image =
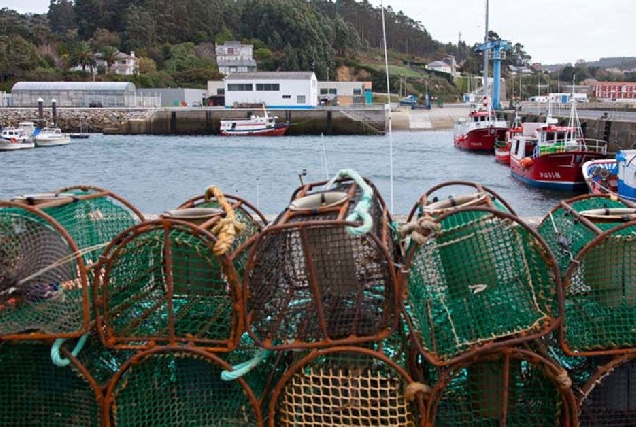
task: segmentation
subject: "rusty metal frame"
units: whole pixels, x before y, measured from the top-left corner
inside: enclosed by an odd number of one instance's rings
[[[215,354],[202,349],[189,346],[184,346],[176,344],[157,346],[138,352],[123,364],[115,375],[111,379],[104,392],[103,417],[104,427],[109,427],[116,424],[112,421],[111,411],[116,403],[113,394],[115,388],[130,367],[142,363],[151,356],[158,354],[175,352],[188,353],[194,356],[201,357],[207,361],[225,370],[231,371],[234,367]],[[263,426],[263,418],[261,408],[261,402],[255,395],[251,388],[243,378],[240,377],[235,380],[241,385],[243,391],[253,410],[257,421],[257,426]]]
[[[412,340],[417,351],[431,364],[440,367],[445,367],[471,359],[483,352],[489,352],[499,348],[515,345],[534,340],[542,337],[557,329],[560,325],[562,320],[562,312],[552,314],[548,323],[548,327],[534,333],[521,332],[514,334],[508,338],[504,339],[485,338],[471,350],[449,359],[442,359],[436,353],[426,350],[423,346],[417,329],[403,304],[403,315],[411,334]],[[562,301],[563,293],[558,267],[549,248],[542,237],[532,228],[516,216],[491,207],[462,207],[445,213],[433,219],[438,224],[448,217],[457,213],[472,211],[489,213],[497,217],[514,222],[531,234],[549,257],[545,262],[552,268],[556,301]],[[408,286],[410,271],[410,266],[416,253],[419,249],[419,245],[413,243],[407,251],[404,266],[400,273],[400,288],[404,290],[404,301],[407,302]],[[557,303],[557,309],[561,310],[561,306]]]
[[[484,193],[489,195],[503,204],[512,215],[517,215],[512,207],[506,200],[493,190],[488,187],[476,182],[458,180],[456,181],[447,181],[436,185],[428,189],[417,201],[412,208],[407,217],[407,223],[416,217],[415,216],[418,210],[426,206],[431,202],[427,198],[442,188],[454,186],[473,187],[479,193]],[[485,206],[493,208],[495,207],[491,199],[487,197]],[[461,204],[456,207],[461,207]]]
[[[165,269],[172,271],[172,259],[170,255],[170,231],[176,227],[187,230],[197,237],[203,238],[211,253],[216,240],[215,236],[205,229],[184,221],[165,218],[154,220],[146,221],[127,229],[114,239],[105,249],[96,267],[96,281],[93,292],[96,323],[102,342],[107,348],[122,349],[145,349],[158,345],[170,345],[183,344],[187,346],[195,346],[204,348],[209,351],[228,352],[237,348],[244,328],[244,306],[241,286],[235,268],[227,255],[216,256],[221,265],[222,271],[230,285],[228,297],[232,298],[232,319],[228,319],[231,332],[227,339],[221,340],[200,339],[193,336],[176,336],[174,332],[175,316],[172,308],[173,294],[173,286],[171,274],[167,276],[166,281],[167,292],[166,297],[169,313],[167,322],[170,333],[166,336],[161,337],[153,336],[129,338],[114,336],[108,325],[109,310],[108,303],[109,298],[104,294],[106,287],[105,279],[110,275],[110,260],[118,256],[123,246],[127,243],[132,241],[138,236],[151,230],[163,229],[166,255]],[[143,340],[146,344],[131,344]]]
[[[234,210],[240,210],[244,211],[251,216],[261,229],[268,225],[268,221],[265,216],[256,206],[244,199],[234,195],[224,194],[225,198],[229,201]],[[189,199],[178,206],[177,209],[194,208],[206,203],[206,195],[204,194]]]
[[[504,385],[509,384],[509,368],[511,359],[525,360],[536,366],[550,379],[555,383],[560,394],[563,406],[560,422],[561,426],[573,427],[578,426],[578,415],[577,404],[572,388],[566,385],[568,381],[561,377],[566,370],[549,359],[541,355],[525,349],[510,346],[500,348],[495,351],[480,354],[469,359],[465,359],[442,371],[439,379],[432,388],[426,409],[428,426],[434,426],[437,414],[436,409],[445,389],[453,378],[453,373],[468,367],[476,362],[487,360],[504,358],[504,366],[503,379]],[[507,403],[506,399],[508,388],[506,388],[502,402],[502,415],[501,426],[506,427]]]
[[[82,290],[82,301],[83,321],[80,329],[76,332],[62,333],[52,335],[40,332],[19,333],[0,335],[0,340],[15,340],[19,339],[32,340],[52,338],[78,338],[89,330],[91,320],[90,315],[89,285],[88,274],[89,267],[86,266],[75,241],[66,230],[51,216],[43,211],[38,207],[34,207],[19,203],[8,201],[0,201],[0,208],[13,208],[25,210],[34,215],[42,218],[60,234],[67,243],[73,254],[75,254],[74,260],[77,264],[79,285]]]
[[[288,369],[280,379],[274,388],[269,403],[269,427],[276,427],[276,408],[279,397],[286,384],[292,376],[311,363],[312,361],[321,356],[338,353],[354,353],[369,356],[379,360],[387,365],[398,373],[409,385],[415,382],[407,370],[399,365],[382,352],[363,347],[346,345],[344,346],[314,349],[309,352]],[[426,406],[423,393],[415,393],[414,402],[411,403],[414,417],[420,416],[419,425],[424,425],[426,410]]]

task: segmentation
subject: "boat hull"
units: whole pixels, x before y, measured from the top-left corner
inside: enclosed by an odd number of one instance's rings
[[[570,151],[572,152],[559,153],[540,156],[532,159],[528,157],[521,159],[513,157],[510,158],[511,175],[516,179],[534,187],[548,189],[567,191],[575,191],[584,190],[587,185],[584,179],[582,169],[582,164],[588,161],[602,158],[602,154],[579,151]]]
[[[495,142],[498,140],[505,140],[507,128],[491,127],[485,127],[487,128],[475,129],[470,131],[465,134],[461,134],[454,136],[454,144],[457,148],[468,151],[482,152],[486,152],[490,153],[494,152],[495,146]]]
[[[285,134],[289,128],[289,124],[283,124],[281,125],[275,125],[274,127],[270,127],[258,129],[239,129],[241,128],[233,129],[221,129],[221,135],[226,136],[280,136]]]
[[[505,165],[509,165],[510,163],[510,145],[500,146],[496,145],[494,150],[495,154],[495,161],[498,163]]]
[[[34,141],[29,141],[25,140],[21,141],[10,141],[2,140],[0,143],[0,151],[14,151],[26,149],[31,149],[35,147]]]
[[[64,137],[66,138],[52,139],[37,139],[36,137],[35,144],[38,147],[50,147],[57,146],[66,145],[70,143],[70,137]]]

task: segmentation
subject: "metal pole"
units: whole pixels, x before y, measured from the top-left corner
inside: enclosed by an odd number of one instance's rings
[[[390,168],[390,206],[391,212],[394,212],[394,194],[393,183],[394,179],[393,164],[393,153],[391,129],[391,118],[390,95],[390,88],[387,46],[386,29],[383,2],[381,0],[382,25],[384,44],[385,68],[386,73],[387,93],[388,121],[388,126],[387,128],[389,140]]]
[[[483,55],[484,53],[483,64],[483,85],[484,95],[488,96],[488,72],[489,50],[485,49]],[[486,0],[485,28],[484,43],[488,43],[489,21],[489,0]]]

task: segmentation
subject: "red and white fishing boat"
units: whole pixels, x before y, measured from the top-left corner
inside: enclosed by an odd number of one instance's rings
[[[521,122],[517,116],[514,121],[512,127],[506,131],[504,140],[496,140],[494,149],[495,153],[495,161],[501,164],[506,165],[510,165],[510,149],[514,138],[522,133],[523,129],[521,125]]]
[[[586,185],[582,171],[582,164],[588,161],[606,157],[606,141],[584,138],[576,113],[575,101],[573,102],[569,126],[557,126],[557,121],[548,113],[546,123],[522,123],[523,132],[513,138],[510,154],[510,160],[511,176],[531,186],[542,188],[559,190],[574,191],[585,189]]]
[[[508,125],[507,121],[502,118],[497,117],[496,112],[492,109],[488,95],[484,97],[480,106],[473,106],[467,118],[462,118],[457,121],[454,126],[454,145],[460,149],[471,151],[492,153],[495,148],[495,141],[500,140],[505,140]]]
[[[220,129],[221,135],[228,136],[277,136],[284,135],[287,131],[290,125],[290,123],[276,124],[277,116],[269,116],[265,109],[263,116],[252,115],[248,118],[240,119],[229,119],[221,120]]]

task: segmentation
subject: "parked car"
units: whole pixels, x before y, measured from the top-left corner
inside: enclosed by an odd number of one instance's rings
[[[89,108],[101,108],[103,107],[102,102],[98,101],[93,101],[89,103]]]

